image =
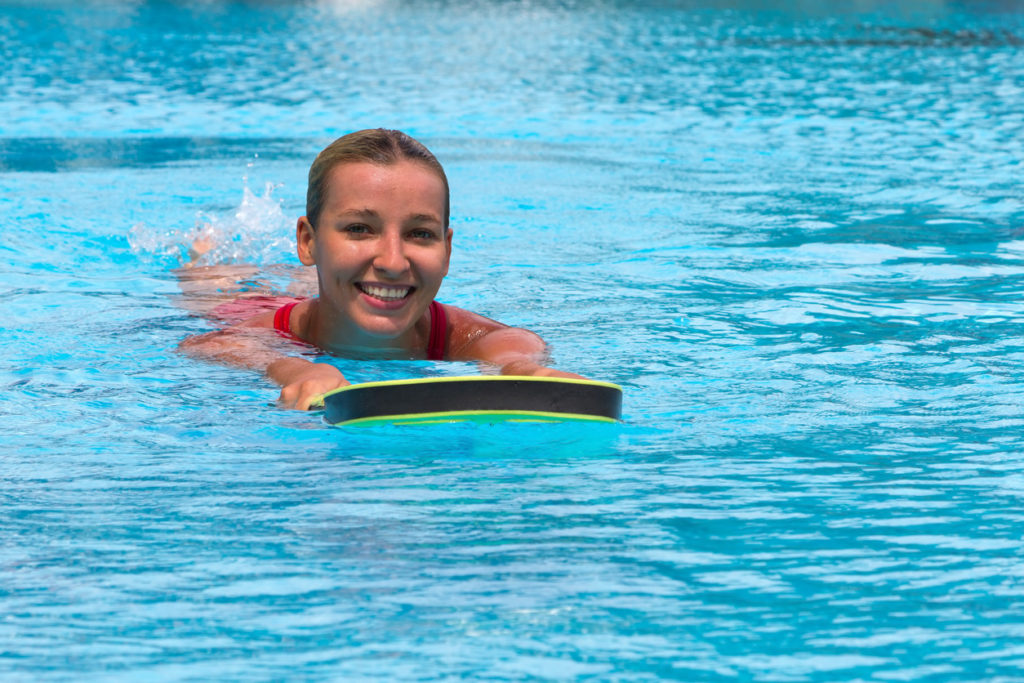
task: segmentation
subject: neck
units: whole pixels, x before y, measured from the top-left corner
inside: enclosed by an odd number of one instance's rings
[[[346,319],[332,313],[320,297],[312,300],[301,336],[330,354],[349,358],[382,359],[407,359],[421,357],[426,346],[428,321],[424,315],[408,330],[400,336],[392,338],[369,335]]]

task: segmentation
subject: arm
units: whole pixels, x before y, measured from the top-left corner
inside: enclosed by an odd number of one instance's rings
[[[262,372],[283,387],[277,403],[286,408],[308,409],[313,399],[326,392],[350,384],[336,368],[287,355],[280,339],[273,332],[273,313],[254,315],[228,328],[187,338],[178,347],[191,356]],[[190,262],[175,270],[182,293],[181,302],[184,307],[207,316],[216,310],[217,305],[236,299],[241,292],[249,290],[261,271],[254,265],[198,265],[202,257],[217,246],[212,234],[200,234],[189,248]],[[312,269],[303,267],[276,266],[291,276],[298,295],[308,297],[315,289],[315,280],[310,277]]]
[[[547,367],[548,357],[547,346],[539,336],[525,329],[506,326],[500,323],[454,307],[445,307],[451,318],[452,327],[449,354],[451,360],[464,361],[482,361],[498,366],[502,375],[518,375],[585,379],[579,375]]]
[[[278,402],[282,407],[303,410],[309,409],[313,399],[326,392],[349,384],[341,372],[331,365],[313,362],[284,354],[279,348],[281,344],[272,331],[258,325],[252,325],[247,323],[204,334],[186,338],[179,346],[184,352],[195,357],[263,372],[282,387]],[[264,316],[257,316],[253,322],[259,322]]]

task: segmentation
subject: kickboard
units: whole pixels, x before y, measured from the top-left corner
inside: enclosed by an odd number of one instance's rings
[[[588,380],[519,376],[461,376],[372,382],[350,385],[323,395],[324,419],[334,426],[370,426],[388,424],[425,424],[468,421],[488,423],[509,421],[538,422],[586,421],[615,422],[621,418],[622,388],[615,384]]]

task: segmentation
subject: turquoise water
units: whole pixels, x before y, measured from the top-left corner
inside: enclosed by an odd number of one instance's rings
[[[1024,680],[1024,341],[1024,189],[1024,11],[1018,2],[788,3],[785,11],[764,3],[373,2],[327,3],[0,4],[0,478],[0,672],[5,680],[435,680]],[[286,288],[294,216],[302,212],[307,164],[326,142],[355,128],[398,126],[429,144],[450,172],[456,257],[439,299],[541,332],[557,366],[625,387],[624,422],[621,426],[514,425],[348,430],[327,428],[317,416],[274,409],[275,390],[259,376],[179,356],[176,343],[211,324],[180,307],[173,269],[189,236],[208,230],[224,240],[215,263],[254,263],[271,285]],[[475,372],[468,364],[338,362],[354,381]]]

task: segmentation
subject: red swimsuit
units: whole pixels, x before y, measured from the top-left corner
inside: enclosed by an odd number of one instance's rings
[[[430,304],[431,321],[430,332],[427,348],[427,360],[443,360],[445,356],[445,350],[447,338],[447,316],[442,304],[432,300]],[[290,323],[291,310],[300,302],[296,301],[280,306],[275,313],[273,324],[275,330],[288,337],[298,339],[291,330]]]

